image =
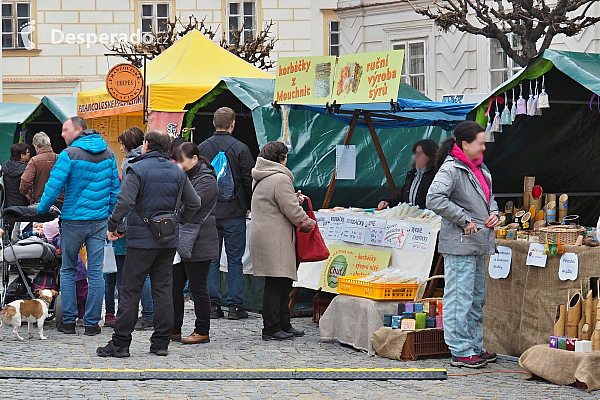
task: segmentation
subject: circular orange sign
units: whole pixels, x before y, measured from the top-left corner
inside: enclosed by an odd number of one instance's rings
[[[128,102],[139,96],[143,89],[144,80],[140,70],[133,65],[128,63],[122,63],[114,66],[107,75],[106,80],[106,87],[109,94],[115,99],[122,102]]]

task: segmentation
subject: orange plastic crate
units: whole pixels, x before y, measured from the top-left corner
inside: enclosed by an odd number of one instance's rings
[[[401,284],[395,283],[375,283],[357,280],[368,275],[361,276],[345,277],[338,277],[338,293],[377,300],[413,300],[416,295],[418,287],[418,283]]]

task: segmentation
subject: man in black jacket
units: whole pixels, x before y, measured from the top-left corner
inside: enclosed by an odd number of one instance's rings
[[[127,215],[127,255],[122,275],[121,299],[112,339],[107,346],[97,348],[97,355],[104,357],[128,357],[132,338],[131,334],[136,323],[141,292],[146,276],[150,274],[154,304],[154,332],[151,338],[150,352],[160,356],[166,356],[174,322],[172,292],[172,272],[173,262],[178,242],[178,236],[164,244],[158,242],[146,221],[159,214],[172,213],[182,205],[176,203],[180,189],[183,208],[180,217],[182,223],[194,216],[201,206],[201,201],[185,174],[166,154],[170,143],[169,135],[162,131],[150,131],[145,135],[141,155],[131,161],[122,185],[116,206],[108,221],[108,239],[113,240],[123,236],[122,232],[116,232],[123,219]]]
[[[234,194],[233,199],[226,201],[219,201],[216,208],[217,227],[219,235],[219,256],[224,240],[228,264],[228,296],[226,300],[229,308],[228,319],[236,320],[249,317],[243,306],[243,270],[242,259],[246,246],[246,216],[250,209],[252,190],[252,182],[251,171],[255,163],[248,146],[231,136],[235,126],[235,112],[231,108],[223,107],[214,112],[213,123],[216,130],[213,136],[199,145],[200,154],[212,161],[221,152],[225,152],[233,177],[234,185]],[[208,282],[208,287],[211,300],[211,318],[216,319],[224,316],[221,307],[220,282],[220,259],[212,261]],[[219,191],[223,192],[223,183],[219,177]]]

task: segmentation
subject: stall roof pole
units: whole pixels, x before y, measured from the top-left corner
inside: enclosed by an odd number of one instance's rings
[[[328,208],[330,203],[332,199],[333,194],[337,181],[335,168],[323,203],[322,208]],[[349,145],[360,115],[360,110],[356,110],[353,115],[343,145]]]
[[[370,133],[381,164],[393,197],[397,197],[397,189],[395,184],[388,164],[384,153],[379,140],[372,120],[369,112],[364,112],[364,118],[367,124]]]

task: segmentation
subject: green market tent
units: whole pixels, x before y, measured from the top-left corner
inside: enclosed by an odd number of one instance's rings
[[[0,163],[3,163],[10,158],[10,148],[15,142],[15,137],[19,137],[20,128],[25,120],[30,116],[37,106],[36,104],[13,103],[0,103]]]
[[[295,186],[311,197],[316,207],[323,202],[335,167],[335,145],[343,143],[349,128],[347,124],[328,115],[321,114],[311,110],[297,108],[290,111],[289,116],[292,150],[288,157],[288,165],[295,177]],[[357,125],[350,144],[356,145],[357,165],[356,180],[338,181],[331,203],[338,206],[375,207],[380,199],[390,197],[390,190],[387,186],[385,175],[368,129]],[[223,78],[223,82],[232,94],[244,104],[251,113],[258,146],[262,146],[270,141],[282,140],[282,115],[272,105],[274,89],[274,79]],[[417,140],[429,138],[439,142],[451,134],[438,127],[423,126],[419,127],[407,127],[376,130],[396,185],[402,185],[412,162],[412,146]],[[418,100],[430,100],[415,89],[402,83],[397,97]]]
[[[70,117],[76,115],[76,98],[66,97],[45,96],[38,104],[0,103],[0,164],[10,158],[10,148],[12,144],[22,140],[30,144],[33,137],[38,131],[45,131],[50,137],[54,151],[58,153],[67,146],[61,136],[62,123]],[[36,152],[31,145],[32,157]]]
[[[581,224],[595,227],[600,211],[600,182],[597,178],[600,174],[600,163],[595,162],[600,144],[600,104],[598,98],[600,94],[600,54],[547,50],[529,62],[526,68],[491,92],[468,116],[485,126],[487,122],[486,113],[494,96],[509,94],[509,103],[512,107],[512,88],[519,96],[519,83],[523,83],[523,96],[526,100],[529,95],[529,81],[540,83],[545,76],[545,89],[550,99],[550,108],[543,110],[542,116],[519,115],[511,126],[503,126],[503,132],[495,134],[495,142],[488,143],[484,158],[494,177],[494,192],[501,196],[517,198],[523,194],[523,176],[536,176],[536,183],[543,187],[544,193],[569,194],[569,213],[581,215]],[[493,101],[490,113],[493,117],[496,108]]]

